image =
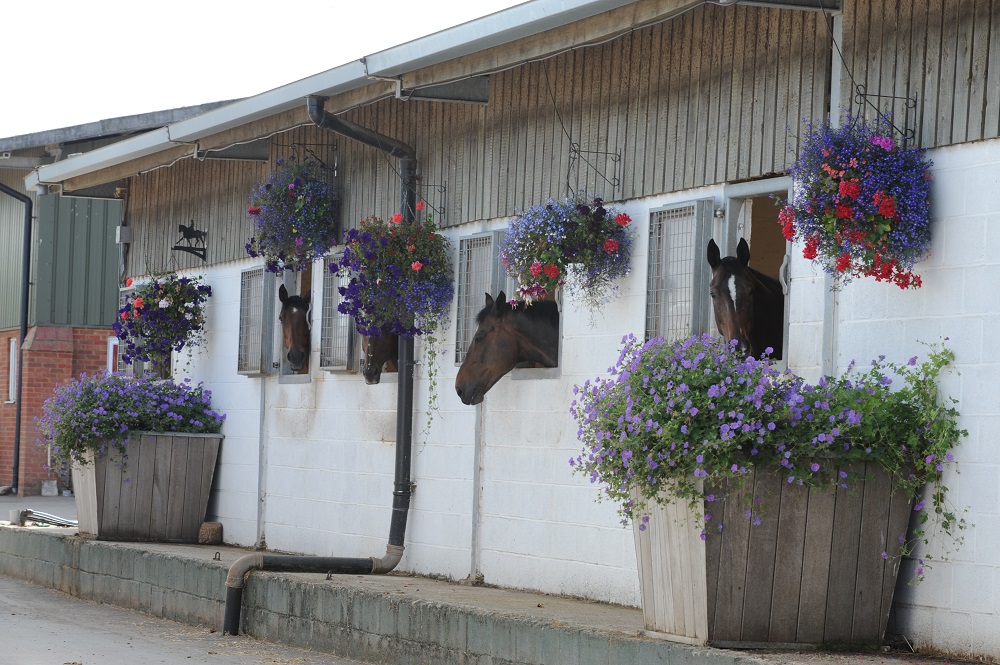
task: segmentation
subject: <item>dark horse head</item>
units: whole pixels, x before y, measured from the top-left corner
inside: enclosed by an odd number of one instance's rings
[[[707,253],[708,262],[712,270],[710,289],[716,325],[726,340],[737,340],[740,350],[759,359],[767,348],[773,349],[770,358],[782,359],[784,298],[781,286],[777,280],[749,267],[750,251],[746,239],[740,238],[736,257],[720,258],[720,250],[714,239],[709,241]]]
[[[481,403],[486,393],[506,374],[520,362],[533,362],[545,367],[554,367],[558,365],[559,313],[557,303],[550,301],[537,301],[529,306],[512,301],[507,303],[502,290],[496,300],[486,293],[486,304],[476,317],[478,327],[456,378],[456,390],[463,403],[472,405]]]
[[[297,295],[289,296],[285,286],[281,285],[279,289],[279,298],[282,304],[279,320],[282,328],[283,345],[287,352],[286,357],[292,370],[298,372],[304,368],[308,359],[310,347],[310,331],[309,312],[311,295],[307,294],[303,297]]]
[[[367,385],[379,384],[382,370],[393,372],[397,371],[397,365],[399,342],[399,336],[393,333],[388,333],[375,337],[363,337],[363,346],[365,358],[362,368],[362,372]]]

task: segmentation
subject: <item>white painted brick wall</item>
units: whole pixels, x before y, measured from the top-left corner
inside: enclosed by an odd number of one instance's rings
[[[420,433],[427,419],[419,405],[414,415],[413,498],[401,570],[462,579],[478,568],[490,584],[583,596],[632,606],[639,603],[632,532],[620,525],[613,505],[596,502],[597,490],[587,479],[573,474],[567,461],[580,451],[569,410],[573,386],[606,373],[616,359],[622,335],[644,330],[647,210],[675,201],[721,194],[711,189],[631,202],[623,208],[633,216],[639,233],[631,275],[623,282],[621,295],[590,328],[587,315],[564,301],[562,367],[554,378],[505,377],[493,388],[480,409],[463,405],[454,393],[453,346],[440,357],[438,376],[439,409],[428,437]],[[992,591],[1000,581],[1000,410],[1000,344],[995,343],[1000,308],[1000,141],[935,151],[933,257],[918,267],[926,285],[916,293],[866,281],[850,284],[837,294],[836,363],[842,370],[852,358],[865,361],[883,353],[898,361],[924,352],[918,341],[950,336],[960,374],[947,377],[943,387],[961,401],[962,423],[971,435],[956,453],[961,474],[948,477],[953,496],[968,505],[972,527],[952,563],[937,563],[922,586],[901,588],[896,625],[913,643],[959,653],[1000,655],[1000,604]],[[257,535],[258,407],[264,385],[267,456],[264,530],[269,548],[330,556],[381,556],[388,535],[394,458],[396,382],[367,387],[359,375],[330,374],[314,368],[309,384],[280,384],[276,378],[251,379],[235,374],[240,270],[252,264],[243,262],[211,267],[208,352],[195,357],[193,375],[211,385],[218,408],[228,413],[212,516],[224,523],[226,542],[252,546]],[[819,377],[823,359],[825,279],[795,248],[792,270],[788,366],[812,381]],[[425,405],[428,387],[426,367],[417,365],[416,404]],[[502,219],[468,231],[504,227]],[[318,359],[318,334],[314,332],[312,367]],[[454,325],[446,334],[446,344],[454,345]],[[473,487],[477,458],[481,487]],[[453,243],[465,231],[450,229]],[[319,279],[313,298],[319,302]]]
[[[956,371],[942,380],[943,391],[960,401],[961,423],[971,434],[956,451],[957,469],[950,470],[945,482],[956,507],[967,507],[970,527],[965,533],[965,545],[948,553],[949,560],[934,563],[922,585],[899,585],[893,629],[904,634],[917,647],[938,649],[951,654],[1000,658],[1000,607],[996,592],[1000,577],[1000,457],[997,434],[1000,423],[1000,356],[996,335],[1000,311],[1000,140],[934,150],[929,155],[934,162],[932,256],[916,268],[925,281],[922,289],[907,292],[868,280],[847,285],[839,299],[838,364],[842,370],[852,357],[862,362],[884,353],[892,360],[903,361],[914,355],[924,356],[926,349],[918,341],[933,342],[948,336],[948,346],[956,353]],[[945,554],[944,544],[936,543],[926,553],[937,558]],[[913,562],[903,562],[902,577],[913,571]]]

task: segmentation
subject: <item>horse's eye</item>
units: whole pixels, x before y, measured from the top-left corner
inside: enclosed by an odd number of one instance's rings
[[[478,343],[482,343],[486,335],[480,334],[475,335],[473,342]]]
[[[710,291],[710,297],[713,299],[717,298],[716,297],[716,292],[714,291]]]

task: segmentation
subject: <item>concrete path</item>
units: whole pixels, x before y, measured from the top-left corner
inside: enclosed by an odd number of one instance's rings
[[[301,574],[256,571],[249,574],[241,608],[241,632],[266,642],[288,644],[344,658],[390,665],[828,665],[908,665],[941,663],[945,660],[907,654],[744,651],[680,645],[644,635],[639,609],[542,594],[473,586],[396,574],[376,576]],[[249,550],[233,547],[95,541],[77,536],[74,528],[10,526],[0,522],[0,573],[82,598],[142,612],[208,630],[221,631],[225,609],[225,580],[230,565]],[[0,496],[0,520],[5,518],[4,510],[29,508],[68,517],[72,498],[55,497],[16,499]]]

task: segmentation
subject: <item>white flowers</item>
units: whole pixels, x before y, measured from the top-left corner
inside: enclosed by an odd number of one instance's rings
[[[158,304],[159,309],[164,309],[168,308],[170,304],[169,303],[167,299],[161,299]]]

